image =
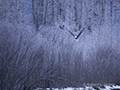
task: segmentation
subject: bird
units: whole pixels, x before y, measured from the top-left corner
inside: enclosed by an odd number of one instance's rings
[[[73,34],[70,30],[66,29],[68,30],[68,32],[72,33],[70,34],[74,36],[74,40],[76,40],[77,41],[79,37],[82,33],[85,28],[83,28],[82,31],[81,30],[77,36]]]
[[[60,25],[60,27],[59,25],[60,29],[64,30],[64,25]]]

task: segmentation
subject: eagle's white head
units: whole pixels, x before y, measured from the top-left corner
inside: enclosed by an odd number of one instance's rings
[[[74,36],[75,39],[77,39],[77,36]]]
[[[78,41],[78,37],[76,36],[74,36],[74,40]]]

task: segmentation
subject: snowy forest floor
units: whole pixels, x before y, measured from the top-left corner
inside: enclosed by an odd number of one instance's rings
[[[88,86],[77,88],[67,87],[69,88],[51,88],[53,89],[47,88],[45,89],[41,88],[33,89],[36,90],[120,90],[120,86],[116,85],[111,85],[113,86],[97,86],[99,87],[95,86]]]

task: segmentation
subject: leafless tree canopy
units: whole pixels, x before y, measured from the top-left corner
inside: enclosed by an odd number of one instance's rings
[[[99,83],[103,84],[107,83],[120,84],[120,0],[0,0],[0,90],[32,90],[38,87],[46,88],[48,87],[52,88],[53,87],[68,87],[70,86],[75,87],[79,87],[85,83]],[[78,35],[83,28],[85,28],[83,32],[79,36],[78,41],[75,41],[73,36],[68,32],[68,30],[76,35]]]

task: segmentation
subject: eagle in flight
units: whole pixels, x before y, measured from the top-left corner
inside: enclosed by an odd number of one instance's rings
[[[68,30],[71,34],[72,35],[74,36],[74,40],[76,40],[77,41],[79,37],[82,33],[85,28],[83,28],[82,31],[81,30],[77,36],[72,33],[72,32]]]

